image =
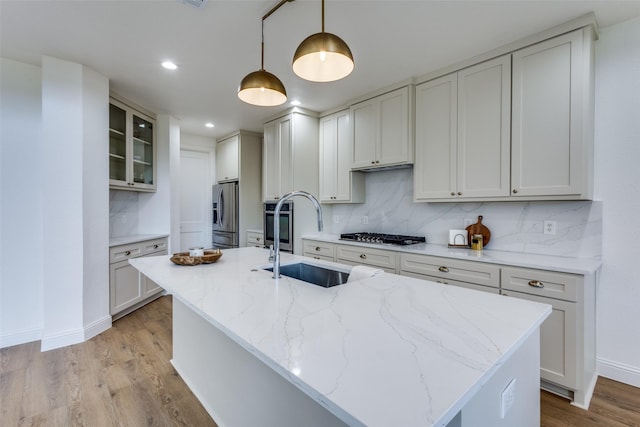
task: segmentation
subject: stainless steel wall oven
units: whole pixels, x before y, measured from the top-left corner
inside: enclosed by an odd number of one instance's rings
[[[293,253],[293,238],[294,234],[293,227],[293,202],[285,202],[281,208],[279,217],[280,237],[280,248],[281,252],[286,252]],[[268,247],[274,244],[274,214],[277,201],[264,203],[264,235],[265,245]]]

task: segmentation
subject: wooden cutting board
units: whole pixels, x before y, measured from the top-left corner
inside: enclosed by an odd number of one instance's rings
[[[478,222],[470,225],[466,227],[468,234],[468,241],[471,242],[472,235],[477,234],[481,234],[483,237],[483,247],[486,247],[489,242],[491,235],[490,230],[485,226],[482,223],[483,216],[478,216]]]

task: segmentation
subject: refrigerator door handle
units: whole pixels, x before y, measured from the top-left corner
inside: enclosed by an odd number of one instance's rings
[[[218,188],[218,207],[220,226],[224,228],[223,221],[224,210],[223,201],[223,192],[222,188]]]

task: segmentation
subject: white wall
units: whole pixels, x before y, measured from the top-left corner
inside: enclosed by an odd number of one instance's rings
[[[0,348],[40,339],[43,325],[43,293],[42,200],[43,162],[41,82],[41,68],[0,58],[0,232]]]
[[[169,252],[176,252],[180,245],[179,220],[179,170],[180,148],[180,125],[178,120],[168,115],[158,115],[157,120],[157,155],[156,159],[157,173],[157,191],[153,193],[140,193],[138,197],[138,233],[143,234],[170,234],[169,243]]]
[[[42,246],[45,254],[43,266],[44,288],[42,349],[45,350],[80,342],[110,327],[108,288],[108,208],[107,133],[103,130],[108,127],[108,79],[82,65],[50,57],[43,57],[42,78],[43,156],[43,233]]]
[[[595,197],[603,202],[603,267],[598,290],[598,366],[599,374],[640,387],[640,277],[638,273],[640,230],[637,225],[640,209],[640,17],[602,30],[596,48],[596,60],[595,181]]]
[[[0,347],[42,339],[43,350],[80,342],[110,327],[108,277],[108,137],[104,129],[108,128],[108,79],[83,65],[44,56],[42,68],[2,59],[1,66],[2,121],[0,198],[1,202],[0,303]]]

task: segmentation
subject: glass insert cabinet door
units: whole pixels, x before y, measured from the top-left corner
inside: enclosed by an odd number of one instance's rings
[[[133,182],[151,185],[154,183],[153,170],[154,163],[153,142],[153,135],[154,127],[152,123],[134,114],[133,115],[133,170]]]
[[[127,154],[126,111],[110,103],[109,114],[109,176],[110,180],[114,180],[127,182],[127,166],[126,168]]]
[[[156,191],[155,150],[155,123],[154,119],[142,113],[115,99],[111,98],[109,108],[109,175],[110,189],[122,189],[138,191]]]

